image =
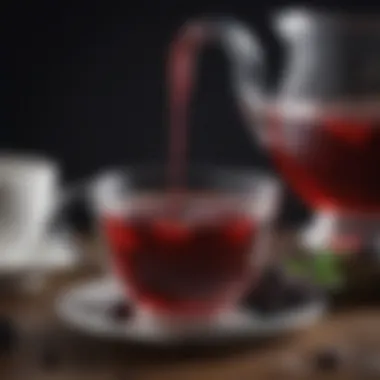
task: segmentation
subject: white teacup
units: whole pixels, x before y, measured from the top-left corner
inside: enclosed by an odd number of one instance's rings
[[[60,174],[58,165],[54,162],[44,158],[24,155],[10,154],[0,156],[0,255],[14,255],[15,258],[26,257],[32,253],[47,231],[52,217],[61,200],[61,195],[59,189],[59,180]]]

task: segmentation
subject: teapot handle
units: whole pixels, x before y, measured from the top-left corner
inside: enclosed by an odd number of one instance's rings
[[[192,92],[194,83],[193,76],[195,72],[195,66],[199,51],[206,43],[213,42],[220,43],[232,65],[232,75],[233,87],[240,105],[244,111],[248,111],[250,119],[257,116],[251,113],[260,107],[263,101],[264,57],[264,52],[258,39],[243,23],[229,18],[205,19],[202,18],[188,21],[180,30],[171,47],[172,54],[169,58],[169,87],[171,91],[171,107],[180,109],[187,106]],[[180,111],[186,112],[186,108]]]

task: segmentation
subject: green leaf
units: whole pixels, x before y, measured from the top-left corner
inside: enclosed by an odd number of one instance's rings
[[[313,263],[314,273],[314,277],[316,281],[322,285],[327,286],[341,286],[344,282],[344,273],[341,262],[341,257],[337,255],[330,251],[322,251],[314,256]]]
[[[285,261],[284,265],[289,274],[296,275],[306,276],[313,279],[318,284],[324,287],[333,288],[344,286],[344,272],[343,270],[340,256],[331,251],[322,251],[305,259],[294,258],[290,258]]]

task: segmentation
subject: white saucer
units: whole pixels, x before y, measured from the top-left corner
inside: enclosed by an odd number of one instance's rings
[[[250,338],[264,338],[273,337],[303,329],[315,324],[324,314],[326,307],[326,303],[319,299],[313,300],[308,304],[294,310],[271,316],[261,317],[252,312],[245,310],[238,310],[220,315],[217,320],[200,325],[189,327],[185,330],[183,326],[176,328],[175,324],[170,323],[165,327],[156,323],[147,315],[141,312],[125,321],[114,319],[109,311],[123,296],[121,289],[115,280],[107,278],[84,283],[67,290],[58,298],[56,306],[58,315],[62,320],[72,327],[85,333],[103,338],[115,338],[133,342],[156,344],[186,343],[190,341],[205,343],[225,341],[229,342],[233,339]]]
[[[7,249],[2,252],[0,244],[0,276],[6,276],[36,271],[47,272],[64,269],[68,268],[76,264],[80,256],[74,243],[70,237],[70,233],[61,233],[57,235],[47,237],[42,241],[41,241],[33,252],[25,252]]]

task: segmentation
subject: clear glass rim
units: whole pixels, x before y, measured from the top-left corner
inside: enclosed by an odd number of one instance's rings
[[[379,10],[371,12],[367,11],[362,12],[356,11],[354,12],[356,13],[339,10],[333,8],[313,6],[309,7],[303,6],[291,6],[282,8],[273,12],[273,19],[275,24],[278,29],[296,30],[299,31],[316,23],[328,22],[347,27],[362,29],[370,28],[371,29],[376,28],[380,29],[380,12]]]
[[[350,118],[360,120],[380,121],[380,98],[367,97],[352,99],[344,99],[333,101],[310,100],[304,99],[303,100],[287,98],[282,99],[276,99],[266,107],[262,107],[261,113],[262,112],[280,116],[286,115],[290,117],[313,120],[326,118],[326,116],[332,117],[336,117],[344,119]]]
[[[205,179],[205,185],[202,184],[204,177],[201,177],[199,188],[190,186],[190,191],[200,192],[200,196],[209,189],[217,194],[241,198],[241,204],[255,204],[253,213],[265,216],[260,218],[264,220],[266,215],[273,215],[278,205],[281,198],[282,190],[281,182],[278,178],[263,171],[238,167],[231,167],[215,165],[191,165],[190,168],[195,171],[203,169],[203,176],[208,173],[216,175],[216,182],[212,179]],[[103,171],[96,176],[90,187],[90,192],[94,207],[98,214],[106,213],[115,214],[119,212],[120,206],[129,204],[123,197],[130,195],[131,204],[133,204],[134,195],[162,194],[171,188],[165,187],[165,173],[167,173],[165,165],[150,164],[122,166]],[[139,173],[153,173],[159,169],[163,175],[159,180],[158,186],[156,187],[153,180],[151,185],[144,186],[134,185],[133,176],[135,176],[137,182],[139,182]],[[126,180],[127,188],[122,187],[119,192],[119,179]],[[231,185],[230,181],[238,181]]]
[[[260,184],[267,184],[278,188],[281,184],[281,181],[274,175],[264,170],[255,169],[245,166],[224,165],[196,163],[187,166],[187,171],[190,170],[190,173],[194,173],[207,174],[205,173],[215,174],[218,176],[226,176],[226,182],[229,178],[244,179],[251,179]],[[130,177],[135,174],[138,176],[140,174],[159,173],[165,176],[168,174],[168,168],[165,164],[149,163],[143,163],[145,164],[124,165],[114,166],[103,170],[97,173],[94,177],[96,183],[99,183],[108,179],[112,176]]]

